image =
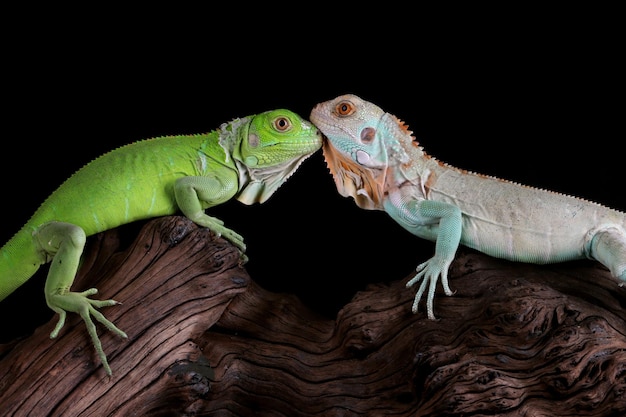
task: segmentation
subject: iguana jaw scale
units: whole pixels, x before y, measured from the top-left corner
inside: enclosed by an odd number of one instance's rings
[[[386,170],[374,169],[368,168],[363,166],[344,155],[329,144],[328,139],[324,138],[322,149],[324,158],[340,194],[344,197],[352,197],[359,206],[365,209],[374,210],[383,210],[382,204],[383,196],[383,187],[385,180]],[[357,151],[357,159],[364,158],[369,158],[368,154],[362,151]]]
[[[235,159],[240,176],[240,181],[241,187],[237,199],[245,204],[262,203],[266,201],[287,179],[293,175],[300,165],[318,150],[317,149],[296,159],[291,160],[284,163],[270,167],[258,168],[252,168]]]

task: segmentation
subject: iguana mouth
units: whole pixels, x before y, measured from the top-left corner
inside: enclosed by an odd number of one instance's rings
[[[385,179],[385,170],[375,170],[361,166],[350,158],[344,155],[331,145],[327,138],[324,138],[322,149],[326,163],[332,175],[339,193],[344,197],[352,197],[358,206],[365,209],[374,210],[383,210],[382,202],[383,198],[383,187]]]

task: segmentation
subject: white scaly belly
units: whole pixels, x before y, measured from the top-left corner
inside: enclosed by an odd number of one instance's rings
[[[463,211],[463,231],[461,240],[462,244],[493,256],[518,261],[538,263],[561,262],[585,257],[585,245],[594,231],[609,224],[618,225],[624,229],[626,222],[626,214],[590,201],[563,194],[522,185],[504,180],[467,173],[452,169],[433,170],[436,174],[436,179],[426,191],[427,199],[447,202],[457,206]]]

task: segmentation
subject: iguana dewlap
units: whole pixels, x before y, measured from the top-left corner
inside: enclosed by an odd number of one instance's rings
[[[579,198],[466,171],[441,162],[426,154],[402,121],[373,104],[353,95],[344,95],[316,105],[309,118],[325,134],[323,152],[340,195],[354,198],[357,205],[364,209],[385,211],[404,228],[417,236],[436,242],[434,256],[417,267],[417,274],[407,282],[407,287],[421,281],[413,303],[414,313],[424,292],[428,289],[427,312],[429,318],[434,319],[433,302],[436,285],[440,277],[445,294],[452,295],[446,275],[460,243],[489,255],[514,261],[542,264],[589,258],[594,259],[606,266],[622,285],[626,280],[626,213]]]
[[[50,262],[45,288],[46,302],[59,316],[59,321],[50,336],[55,338],[64,324],[67,311],[79,313],[83,319],[106,372],[112,374],[91,316],[122,338],[127,336],[96,309],[117,304],[114,300],[95,300],[88,297],[98,292],[94,288],[81,292],[70,291],[76,274],[87,236],[136,221],[180,212],[196,223],[227,239],[240,249],[244,262],[246,249],[242,236],[225,226],[222,221],[206,214],[204,210],[235,198],[245,204],[263,203],[293,174],[302,162],[322,147],[322,136],[316,128],[296,114],[286,109],[278,109],[233,120],[208,133],[157,137],[135,142],[113,150],[95,159],[76,172],[48,197],[28,221],[0,250],[0,302],[33,276],[40,266]]]

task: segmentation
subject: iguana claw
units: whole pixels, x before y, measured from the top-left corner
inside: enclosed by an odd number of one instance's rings
[[[97,293],[97,289],[93,288],[83,292],[68,292],[64,294],[52,294],[47,296],[47,302],[50,308],[59,314],[59,319],[55,327],[51,333],[49,338],[56,338],[59,332],[64,325],[67,312],[73,312],[77,313],[82,317],[97,353],[107,374],[111,376],[112,372],[98,336],[96,328],[91,316],[101,323],[108,329],[122,338],[127,338],[126,333],[119,329],[100,312],[96,308],[111,306],[121,304],[114,300],[94,300],[87,298]]]
[[[439,266],[440,262],[437,262],[435,258],[432,258],[416,267],[417,274],[407,282],[406,287],[409,288],[421,280],[422,281],[415,296],[412,308],[413,313],[417,313],[420,300],[428,285],[427,306],[427,315],[430,320],[435,320],[434,309],[434,297],[438,278],[440,277],[445,294],[449,296],[454,295],[449,287],[447,275],[448,265]]]

